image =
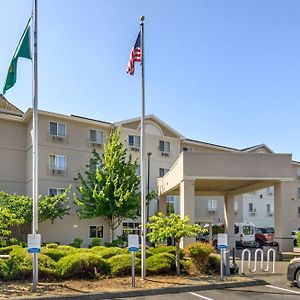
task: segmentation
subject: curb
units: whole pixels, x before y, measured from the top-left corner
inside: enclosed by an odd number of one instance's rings
[[[207,290],[222,289],[242,287],[251,286],[255,286],[264,285],[268,283],[264,280],[259,279],[245,282],[235,282],[225,283],[206,285],[195,285],[191,286],[171,287],[164,288],[146,289],[135,290],[116,292],[92,293],[76,295],[57,296],[53,296],[26,298],[27,299],[49,300],[50,299],[63,300],[72,299],[76,300],[83,299],[88,300],[105,299],[126,298],[131,297],[148,296],[168,294],[181,293],[198,291]],[[17,299],[22,299],[20,298],[14,298]]]

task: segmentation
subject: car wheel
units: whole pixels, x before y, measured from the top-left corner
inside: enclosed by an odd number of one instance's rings
[[[295,277],[296,283],[299,288],[300,288],[300,269],[298,269],[298,270]]]
[[[262,248],[263,246],[262,242],[260,240],[256,240],[255,243],[255,247],[258,248]]]

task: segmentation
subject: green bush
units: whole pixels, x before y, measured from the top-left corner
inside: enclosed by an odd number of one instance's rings
[[[7,244],[6,240],[2,239],[0,241],[0,247],[6,247],[7,245]]]
[[[79,237],[76,237],[73,242],[74,243],[72,243],[69,245],[75,248],[80,248],[83,242],[83,239]]]
[[[149,248],[149,252],[151,252],[153,254],[166,253],[170,253],[176,255],[176,248],[175,246],[159,245],[156,247]],[[180,258],[183,258],[184,256],[184,254],[181,248],[180,251]]]
[[[56,243],[48,243],[43,247],[47,248],[56,249],[58,248],[58,244]]]
[[[10,238],[9,240],[9,244],[12,245],[18,245],[19,243],[19,241],[15,238]]]
[[[0,278],[1,280],[5,280],[5,281],[9,279],[10,277],[10,271],[8,266],[5,260],[0,260]]]
[[[220,269],[221,257],[220,255],[215,253],[211,253],[208,260],[209,270],[213,273],[220,273]]]
[[[92,253],[76,253],[74,254],[70,254],[62,258],[57,262],[56,267],[56,271],[58,276],[62,278],[94,278],[98,276],[98,275],[109,274],[109,267],[108,263],[103,260],[99,255]]]
[[[119,236],[114,240],[110,243],[105,243],[104,245],[107,247],[124,247],[126,246],[128,241],[128,237],[125,235],[121,235],[123,236]]]
[[[296,239],[296,246],[299,247],[300,247],[300,232],[297,232]]]
[[[208,266],[209,260],[209,256],[214,250],[212,246],[210,244],[206,243],[199,242],[195,242],[195,243],[190,244],[186,250],[185,250],[187,254],[191,259],[194,265],[198,271],[202,273],[206,273],[208,269],[209,265]]]
[[[160,253],[150,256],[146,261],[146,268],[149,273],[155,274],[170,273],[170,272],[175,270],[175,255],[174,255],[170,253]]]
[[[116,255],[108,259],[107,258],[107,262],[110,266],[111,271],[111,275],[115,276],[119,276],[130,275],[131,273],[132,259],[132,255],[130,254],[122,254],[120,255]],[[135,258],[135,270],[136,272],[140,271],[141,265],[141,261],[139,258]]]
[[[180,267],[181,271],[185,273],[189,273],[190,269],[192,265],[192,261],[189,259],[180,259]]]
[[[30,278],[32,275],[32,255],[28,254],[26,249],[19,247],[15,246],[15,248],[9,253],[10,257],[9,259],[5,261],[9,271],[8,273],[4,274],[3,280],[22,280]]]
[[[107,259],[113,256],[117,255],[124,254],[128,253],[128,251],[129,250],[116,247],[106,247],[98,246],[90,249],[91,252],[96,254],[100,256],[105,259]]]
[[[69,251],[59,249],[51,248],[43,248],[41,252],[43,254],[47,256],[56,262],[60,260],[63,257],[67,256],[69,253]]]
[[[22,247],[18,245],[11,245],[13,246],[9,246],[1,248],[0,249],[0,255],[8,255],[12,250],[17,249],[22,249]]]
[[[92,239],[91,244],[92,247],[98,246],[102,245],[101,244],[102,239],[98,237],[96,237]]]

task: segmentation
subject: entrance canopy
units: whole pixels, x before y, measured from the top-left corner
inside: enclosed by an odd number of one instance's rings
[[[270,186],[282,181],[293,181],[292,170],[292,162],[290,154],[259,153],[204,153],[182,152],[179,157],[170,170],[163,178],[158,179],[158,196],[175,195],[180,195],[180,183],[187,180],[195,182],[195,195],[221,195],[232,196],[250,192]]]

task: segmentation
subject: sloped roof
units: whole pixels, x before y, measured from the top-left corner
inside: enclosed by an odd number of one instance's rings
[[[0,95],[0,114],[6,114],[19,116],[23,116],[24,112],[19,109],[11,103],[1,94]]]
[[[239,150],[242,152],[254,152],[259,150],[260,149],[264,149],[268,152],[270,153],[274,153],[267,145],[263,144],[258,144],[260,145],[257,145],[246,148]]]

